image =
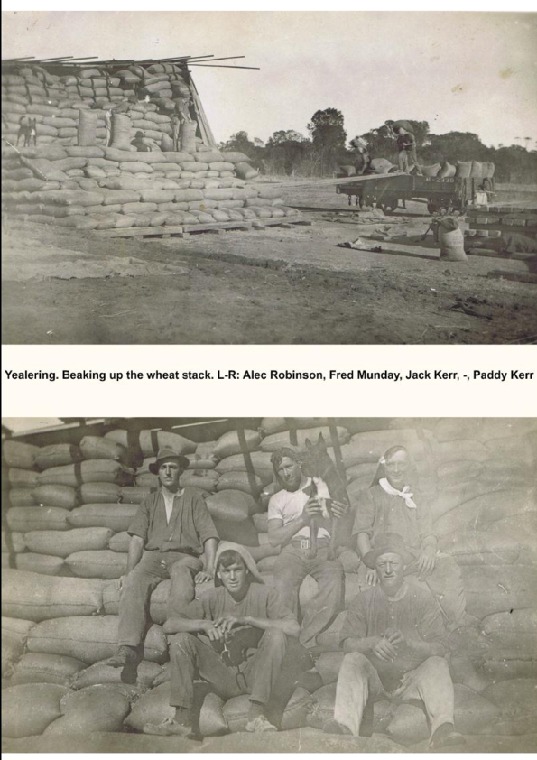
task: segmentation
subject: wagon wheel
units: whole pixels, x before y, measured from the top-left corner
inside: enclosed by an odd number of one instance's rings
[[[398,198],[390,198],[384,200],[380,205],[380,206],[386,214],[392,213],[398,206]]]

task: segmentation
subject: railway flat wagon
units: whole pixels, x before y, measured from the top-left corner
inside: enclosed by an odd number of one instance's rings
[[[398,172],[386,175],[368,175],[361,177],[362,181],[357,182],[355,177],[345,177],[346,181],[336,186],[336,193],[347,194],[349,206],[354,204],[360,207],[373,206],[388,212],[396,209],[407,200],[425,202],[431,214],[442,209],[464,212],[468,206],[478,200],[478,193],[487,193],[487,201],[494,196],[494,164],[488,164],[486,169],[480,173],[488,176],[470,177],[433,178]]]

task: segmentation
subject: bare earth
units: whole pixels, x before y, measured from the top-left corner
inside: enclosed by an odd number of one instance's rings
[[[418,237],[426,230],[430,220],[422,204],[410,203],[394,215],[363,222],[363,217],[331,188],[287,188],[284,202],[302,208],[303,218],[313,225],[193,235],[188,238],[123,239],[98,237],[88,232],[6,221],[3,233],[3,344],[15,344],[494,344],[537,343],[537,290],[526,261],[472,255],[467,263],[442,262],[430,236],[421,244]],[[537,188],[515,191],[510,187],[499,194],[498,200],[536,206]],[[382,253],[341,248],[337,244],[358,239],[382,248]]]

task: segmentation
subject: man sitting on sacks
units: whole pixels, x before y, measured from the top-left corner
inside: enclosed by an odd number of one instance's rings
[[[144,733],[165,736],[187,736],[193,733],[194,711],[194,681],[202,678],[224,700],[244,694],[250,694],[250,708],[246,732],[265,732],[278,730],[266,717],[274,698],[282,698],[280,683],[292,684],[284,697],[286,705],[299,673],[311,667],[309,656],[298,643],[299,625],[290,608],[286,606],[275,589],[265,585],[252,557],[244,546],[230,542],[221,542],[217,550],[215,588],[206,591],[178,615],[170,616],[163,629],[169,635],[171,666],[170,703],[175,709],[175,717],[158,724],[145,724]]]
[[[123,668],[122,681],[135,682],[138,663],[143,659],[143,641],[147,626],[147,608],[151,593],[162,580],[171,578],[171,587],[168,602],[168,616],[175,615],[194,598],[195,584],[213,578],[218,537],[216,529],[207,509],[202,490],[192,487],[180,488],[180,477],[190,463],[188,459],[169,448],[162,448],[148,469],[159,478],[160,488],[148,496],[135,515],[128,529],[130,536],[126,577],[120,580],[119,625],[118,633],[119,645],[117,653],[107,661],[109,665]]]
[[[318,592],[310,603],[301,623],[300,642],[309,649],[317,645],[316,637],[329,627],[343,608],[345,576],[342,564],[337,560],[329,558],[330,540],[329,523],[319,524],[323,512],[321,499],[330,497],[327,486],[321,479],[306,477],[302,471],[299,456],[292,448],[283,448],[273,454],[272,459],[274,475],[282,489],[272,496],[268,505],[268,537],[271,545],[283,547],[275,562],[273,572],[275,586],[286,603],[299,616],[299,592],[302,581],[309,575],[318,582]],[[332,500],[330,509],[336,520],[345,514],[347,507]],[[313,557],[310,523],[313,519],[318,524],[317,549]]]
[[[346,654],[339,670],[333,720],[328,721],[322,729],[328,733],[347,733],[356,736],[371,735],[374,702],[383,699],[399,702],[421,701],[427,714],[431,735],[430,745],[433,749],[462,742],[462,737],[454,731],[454,690],[446,659],[445,630],[439,606],[429,590],[418,586],[405,578],[404,568],[415,560],[398,534],[378,534],[375,548],[365,554],[364,561],[368,568],[375,571],[379,584],[355,596],[350,604],[340,635],[340,642]]]

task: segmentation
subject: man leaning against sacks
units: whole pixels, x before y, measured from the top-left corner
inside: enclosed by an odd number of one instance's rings
[[[174,616],[194,598],[196,584],[213,578],[218,538],[216,529],[208,511],[202,491],[193,487],[180,488],[180,477],[190,463],[188,459],[169,448],[162,448],[148,469],[159,478],[159,490],[150,494],[138,510],[128,529],[130,536],[126,576],[120,580],[118,651],[107,663],[122,668],[122,681],[135,682],[137,667],[143,658],[143,642],[148,622],[146,611],[151,593],[163,579],[172,579],[168,603],[168,617]]]
[[[356,597],[350,604],[340,635],[340,643],[346,653],[338,674],[334,718],[325,724],[324,732],[371,736],[373,703],[384,698],[397,703],[421,701],[426,712],[431,734],[430,745],[431,749],[463,743],[463,739],[454,729],[454,690],[446,658],[445,630],[440,608],[429,590],[415,585],[403,575],[405,567],[414,561],[399,534],[386,533],[377,536],[376,545],[362,558],[367,567],[376,571],[379,583]]]
[[[158,724],[145,724],[144,733],[165,736],[188,736],[195,733],[195,681],[201,679],[224,700],[249,693],[250,706],[245,731],[259,733],[278,730],[266,715],[276,699],[281,702],[280,713],[290,697],[299,674],[311,666],[309,655],[298,643],[299,625],[290,608],[284,603],[275,589],[265,585],[252,557],[244,546],[230,542],[221,542],[217,551],[215,588],[206,591],[179,614],[168,619],[163,627],[170,641],[171,674],[170,703],[175,709],[175,716]]]

